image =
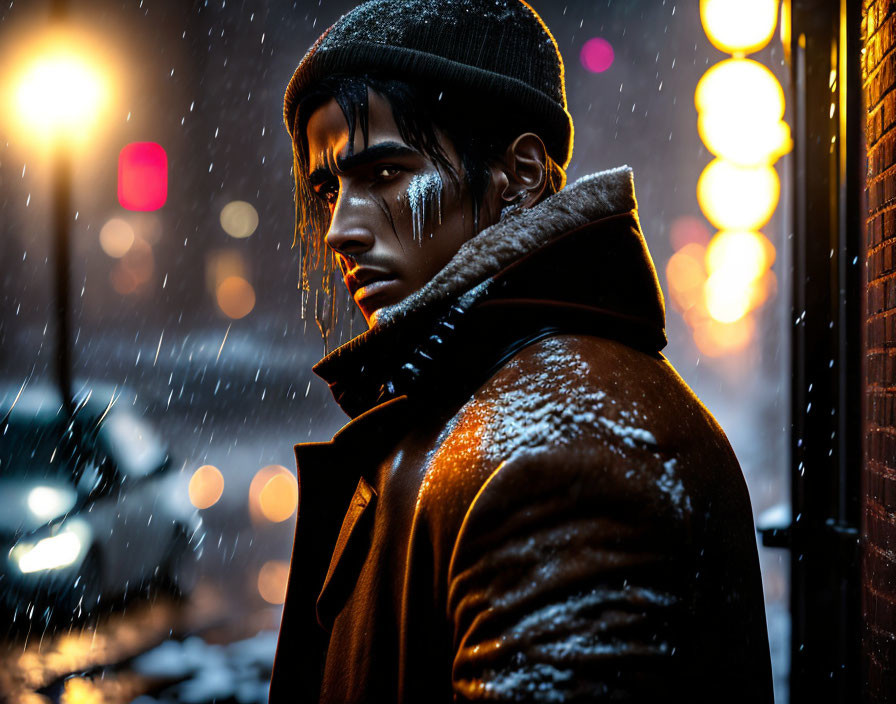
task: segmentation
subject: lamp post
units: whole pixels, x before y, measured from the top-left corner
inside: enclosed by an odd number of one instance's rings
[[[67,0],[54,0],[51,7],[51,27],[47,37],[32,54],[17,82],[15,97],[18,116],[24,128],[41,147],[50,146],[52,167],[54,276],[54,312],[57,335],[56,376],[64,406],[70,413],[73,409],[72,352],[70,328],[70,240],[72,219],[73,151],[95,121],[105,101],[104,85],[99,73],[91,66],[86,55],[79,52],[67,34]]]
[[[57,329],[57,379],[65,408],[71,414],[73,410],[72,360],[72,350],[69,313],[70,269],[70,237],[72,214],[72,162],[70,152],[62,139],[58,139],[54,146],[53,165],[53,202],[55,277],[54,303]]]
[[[71,156],[64,138],[55,130],[53,150],[53,201],[55,276],[55,308],[57,327],[57,379],[64,406],[70,416],[73,412],[72,351],[69,314],[70,268],[70,216],[72,200]],[[67,0],[53,0],[51,7],[51,22],[61,24],[65,22],[68,13]]]

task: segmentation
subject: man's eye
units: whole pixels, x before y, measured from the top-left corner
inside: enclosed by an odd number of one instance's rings
[[[331,205],[335,203],[338,197],[338,186],[332,185],[325,185],[315,191],[317,197],[326,203]]]
[[[386,180],[390,179],[399,173],[401,169],[395,166],[389,165],[377,167],[375,175],[378,180]]]

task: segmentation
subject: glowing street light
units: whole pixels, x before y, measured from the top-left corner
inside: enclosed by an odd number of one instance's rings
[[[733,55],[710,68],[698,83],[695,95],[700,138],[716,159],[705,168],[697,184],[697,200],[705,216],[719,231],[705,248],[694,241],[683,246],[668,260],[667,273],[672,299],[693,331],[695,341],[702,352],[716,356],[743,349],[752,337],[756,324],[748,315],[776,292],[775,278],[770,269],[775,257],[775,247],[758,230],[770,220],[777,206],[781,187],[774,163],[792,148],[790,129],[785,120],[785,94],[775,75],[765,66],[744,56],[765,46],[774,34],[777,18],[778,0],[699,0],[702,25],[713,46]],[[782,10],[782,30],[789,29],[786,12]]]
[[[756,166],[773,163],[791,148],[790,128],[782,119],[785,111],[785,98],[783,90],[773,73],[765,66],[751,59],[733,58],[718,63],[707,71],[698,84],[695,95],[695,104],[699,113],[698,132],[709,150],[715,155],[742,166]]]
[[[771,266],[775,257],[774,245],[760,232],[730,231],[718,233],[713,239],[706,251],[706,270],[711,275],[722,272],[727,272],[726,276],[743,279],[750,283],[760,278]]]
[[[700,15],[705,32],[714,46],[724,52],[735,54],[747,54],[757,51],[766,45],[772,37],[777,23],[777,14],[778,0],[700,0]]]
[[[698,83],[695,94],[695,105],[699,113],[722,111],[732,114],[749,114],[754,120],[776,123],[783,117],[785,109],[785,97],[783,89],[775,76],[767,67],[752,59],[730,58],[714,65],[705,73]]]
[[[780,181],[774,168],[770,166],[752,168],[742,167],[717,158],[708,165],[700,177],[697,189],[698,202],[707,218],[720,230],[735,230],[750,231],[759,229],[769,221],[777,205],[780,192]]]
[[[756,167],[775,163],[779,157],[789,152],[792,146],[790,129],[786,122],[763,123],[753,120],[749,114],[730,114],[719,111],[701,114],[698,119],[698,133],[711,153],[739,166]]]
[[[51,15],[52,24],[45,34],[5,65],[16,67],[16,74],[11,80],[4,70],[4,84],[8,85],[4,102],[5,111],[18,119],[22,140],[32,145],[37,152],[49,147],[53,156],[53,202],[55,271],[55,302],[57,322],[57,375],[63,400],[68,410],[72,412],[71,358],[69,322],[70,252],[70,230],[74,214],[72,206],[72,155],[74,150],[85,143],[110,101],[109,81],[90,58],[96,51],[88,48],[91,43],[75,36],[67,25],[67,4],[65,0],[53,0]]]
[[[25,129],[41,139],[60,139],[80,141],[96,123],[96,118],[107,101],[107,87],[101,75],[85,56],[79,54],[69,48],[51,46],[46,54],[36,56],[23,72],[15,89],[15,99],[17,112]]]

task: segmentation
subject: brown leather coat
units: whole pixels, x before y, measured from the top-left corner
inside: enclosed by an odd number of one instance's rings
[[[772,702],[769,651],[750,501],[738,463],[720,427],[659,351],[665,343],[662,295],[638,223],[630,170],[623,168],[586,178],[529,210],[515,213],[475,237],[421,292],[385,311],[382,321],[314,366],[352,419],[330,442],[296,445],[301,497],[291,571],[271,689],[271,702],[442,702],[480,700],[500,702]]]

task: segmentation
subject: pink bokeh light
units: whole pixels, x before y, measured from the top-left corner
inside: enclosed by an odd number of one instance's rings
[[[586,41],[583,46],[580,55],[580,59],[584,68],[590,72],[595,73],[601,73],[609,69],[613,63],[615,55],[612,45],[606,40],[601,38],[596,37]]]
[[[712,234],[704,221],[694,216],[687,215],[676,218],[672,223],[670,229],[670,239],[672,246],[675,251],[679,250],[690,244],[697,244],[704,247],[707,246],[712,238]]]
[[[121,150],[118,165],[118,198],[122,207],[132,211],[152,211],[160,208],[166,203],[168,182],[168,165],[166,152],[160,145],[152,142],[130,143]]]

